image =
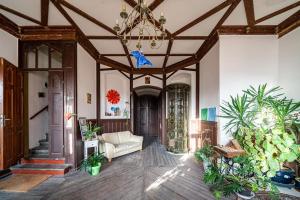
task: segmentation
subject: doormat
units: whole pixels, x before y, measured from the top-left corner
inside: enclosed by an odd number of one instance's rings
[[[48,179],[51,175],[43,175],[23,174],[16,174],[14,175],[13,175],[4,180],[1,180],[0,183],[0,191],[11,192],[27,192],[41,183]]]

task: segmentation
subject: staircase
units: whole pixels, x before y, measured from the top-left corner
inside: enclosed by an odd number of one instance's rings
[[[10,168],[11,172],[14,174],[38,174],[59,175],[64,175],[70,170],[71,166],[67,164],[65,164],[65,159],[63,158],[49,158],[48,141],[48,137],[47,139],[43,139],[39,141],[39,146],[35,147],[30,150],[30,158],[28,159],[24,159],[24,158],[21,160],[21,164],[16,165]]]

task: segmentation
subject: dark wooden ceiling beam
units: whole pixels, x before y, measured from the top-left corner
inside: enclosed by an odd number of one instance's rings
[[[270,25],[257,25],[252,27],[246,26],[234,26],[231,25],[227,26],[223,26],[220,28],[218,30],[219,35],[275,35],[276,33],[276,27],[278,26]]]
[[[119,57],[128,56],[125,54],[101,54],[102,56],[111,57]],[[194,56],[194,54],[169,54],[170,57],[174,56],[183,57]],[[166,56],[166,54],[143,54],[146,56],[150,56],[157,57],[161,56],[162,57]],[[132,55],[131,56],[132,58]]]
[[[41,25],[41,22],[33,18],[21,13],[17,11],[7,7],[1,4],[0,5],[0,9],[4,10],[10,13],[22,18],[37,24],[40,25]]]
[[[297,2],[281,9],[274,12],[258,19],[255,22],[255,24],[257,24],[269,19],[274,17],[283,13],[299,6],[300,6],[300,1],[298,2]]]
[[[173,37],[174,40],[205,40],[209,37],[205,36],[177,36]],[[88,35],[87,37],[88,39],[99,40],[119,40],[120,38],[116,36],[100,36],[92,35]],[[150,40],[155,36],[145,36],[144,40]],[[139,39],[138,36],[131,36],[131,40],[137,40]],[[164,39],[168,40],[171,39],[171,37],[167,37]],[[157,37],[160,39],[162,39],[162,37]]]
[[[173,44],[173,39],[169,40],[169,41],[165,57],[163,64],[163,68],[164,70],[166,66],[170,55]]]
[[[179,62],[175,63],[171,65],[166,68],[166,73],[169,73],[178,70],[182,69],[191,65],[195,64],[200,61],[200,60],[210,49],[217,41],[218,39],[218,35],[217,30],[221,27],[224,22],[232,12],[237,6],[240,2],[242,0],[236,0],[232,2],[232,3],[225,13],[216,25],[209,35],[207,40],[204,41],[204,42],[198,50],[195,55],[195,57],[191,57],[183,60]]]
[[[115,69],[120,70],[124,72],[130,73],[131,71],[130,67],[128,66],[113,60],[106,57],[100,56],[101,57],[97,59],[97,62],[106,66],[111,67]]]
[[[213,15],[226,7],[232,3],[232,1],[226,1],[217,6],[212,9],[199,17],[196,19],[192,21],[175,32],[174,31],[173,36],[176,36],[187,30],[196,25],[202,21]]]
[[[41,23],[43,26],[47,26],[48,24],[49,10],[49,6],[50,0],[41,0]]]
[[[25,40],[31,41],[42,40],[71,40],[76,41],[77,39],[76,34],[76,30],[71,26],[48,26],[44,27],[44,26],[35,27],[29,26],[30,27],[25,26],[21,27],[21,31],[20,40],[26,41]]]
[[[277,27],[277,33],[279,38],[294,30],[295,29],[300,26],[300,10],[298,11],[289,17],[284,21],[280,23]]]
[[[0,28],[12,35],[18,38],[20,37],[20,32],[21,30],[19,26],[12,21],[0,13]]]
[[[148,74],[146,75],[153,74],[162,74],[164,73],[162,68],[141,68],[139,69],[135,68],[132,70],[132,74]]]
[[[131,54],[129,52],[128,48],[122,41],[121,39],[120,42],[122,46],[126,56],[131,68],[134,68],[134,66],[131,59]]]
[[[54,5],[66,19],[76,30],[77,34],[77,39],[78,41],[81,45],[93,58],[97,60],[98,59],[100,54],[98,51],[89,40],[88,40],[83,32],[75,22],[69,15],[65,10],[60,4],[59,1],[53,0],[50,1],[54,4]]]
[[[95,24],[109,32],[113,34],[114,35],[116,35],[115,31],[110,27],[101,22],[93,17],[89,15],[83,11],[69,3],[63,0],[64,1],[60,1],[61,5],[62,5],[78,14],[79,15],[90,21]]]
[[[253,0],[243,0],[245,9],[246,15],[248,26],[254,26],[255,24],[255,20],[254,5]]]

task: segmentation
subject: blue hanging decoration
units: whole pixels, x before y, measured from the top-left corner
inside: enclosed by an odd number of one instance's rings
[[[154,65],[150,62],[152,61],[150,61],[139,51],[132,51],[131,54],[132,55],[136,58],[136,64],[137,68],[141,68],[142,66],[147,65],[153,66]]]

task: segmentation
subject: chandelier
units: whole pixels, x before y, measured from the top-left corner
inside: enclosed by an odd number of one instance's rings
[[[135,46],[140,52],[143,46],[142,41],[147,41],[152,49],[158,49],[162,46],[163,41],[167,35],[164,28],[164,24],[166,23],[166,19],[162,12],[158,21],[156,21],[152,12],[147,5],[146,1],[142,0],[138,0],[137,4],[130,13],[127,12],[125,3],[122,5],[122,9],[120,13],[120,17],[123,18],[121,24],[117,18],[116,23],[113,28],[117,35],[121,40],[123,44],[129,46],[129,43],[136,39],[137,42]]]

